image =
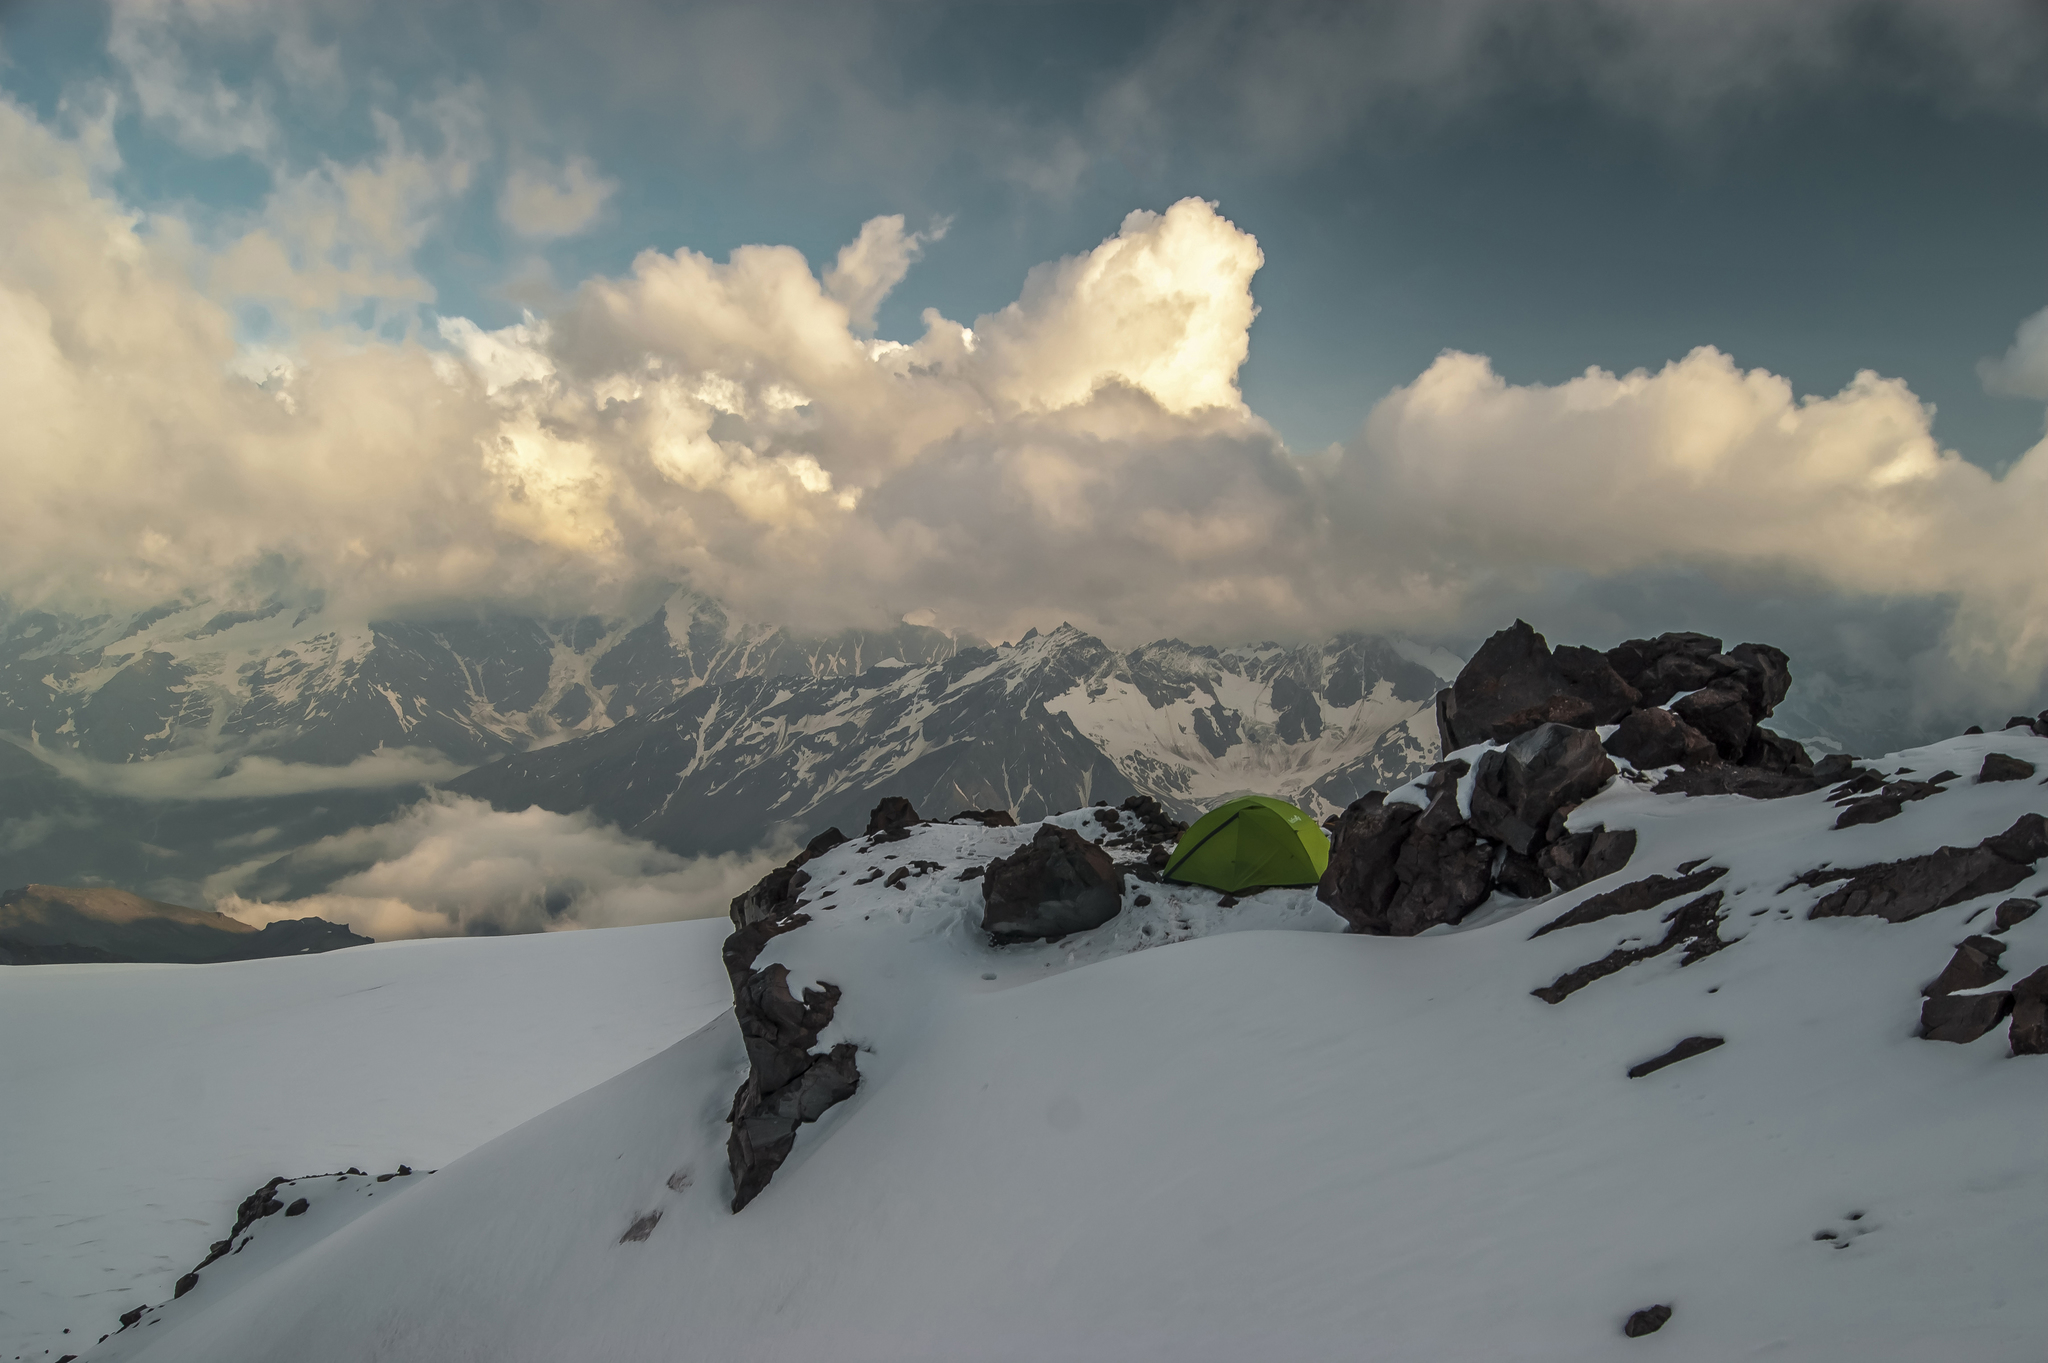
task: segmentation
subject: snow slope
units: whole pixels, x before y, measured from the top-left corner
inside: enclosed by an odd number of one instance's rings
[[[1352,937],[1307,891],[1272,891],[1227,908],[1207,891],[1155,886],[1105,926],[1057,944],[995,949],[975,927],[979,885],[956,878],[1034,831],[931,824],[892,844],[848,843],[809,865],[812,923],[772,940],[761,958],[845,991],[824,1038],[859,1042],[860,1091],[799,1134],[795,1154],[744,1213],[729,1214],[724,1117],[745,1063],[729,1016],[476,1150],[379,1206],[344,1188],[313,1209],[333,1233],[277,1227],[228,1270],[85,1356],[156,1363],[297,1360],[1089,1360],[1798,1359],[2039,1361],[2048,1330],[2048,1165],[2048,1057],[2008,1058],[2002,1028],[1967,1047],[1916,1039],[1919,992],[1999,895],[1899,923],[1805,916],[1825,891],[1789,883],[1818,864],[1857,865],[1973,843],[2048,805],[2039,779],[1979,785],[1965,777],[1888,821],[1836,832],[1825,792],[1773,802],[1660,795],[1618,779],[1571,818],[1638,830],[1636,856],[1617,876],[1541,901],[1494,900],[1453,928],[1410,939]],[[1549,1006],[1529,992],[1621,945],[1657,940],[1670,906],[1531,936],[1589,895],[1703,858],[1724,867],[1722,949],[1685,967],[1677,950],[1633,965]],[[1885,770],[1974,772],[1990,750],[2048,767],[2048,741],[2011,733],[1964,738],[1888,758]],[[2048,964],[2048,914],[2007,934],[2010,980]],[[1695,1033],[1726,1037],[1725,1046],[1632,1081],[1626,1069]],[[1624,1339],[1623,1320],[1655,1302],[1675,1309],[1658,1335]],[[935,863],[894,890],[870,873]]]
[[[88,965],[0,968],[0,1359],[80,1352],[131,1308],[162,1299],[233,1221],[237,1203],[273,1175],[441,1165],[615,1073],[641,1062],[731,1005],[716,951],[726,925],[699,921],[609,931],[380,944],[320,955],[213,965]]]

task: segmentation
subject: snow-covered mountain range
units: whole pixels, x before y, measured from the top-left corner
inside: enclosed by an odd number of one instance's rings
[[[916,625],[816,639],[734,619],[714,601],[679,591],[644,618],[547,620],[508,616],[440,622],[347,622],[317,610],[184,604],[120,619],[14,613],[0,631],[0,762],[21,771],[15,794],[0,794],[0,883],[116,883],[171,899],[192,898],[227,869],[255,863],[251,895],[311,894],[321,884],[290,852],[348,827],[387,820],[434,781],[509,808],[585,809],[681,854],[746,850],[768,837],[860,817],[880,794],[900,788],[932,806],[1007,806],[1028,817],[1105,796],[1149,792],[1185,814],[1239,789],[1282,794],[1329,813],[1365,789],[1406,780],[1436,751],[1427,705],[1460,660],[1440,649],[1358,634],[1307,646],[1200,647],[1166,639],[1123,653],[1069,626],[1001,648]]]
[[[679,851],[720,851],[756,843],[763,820],[781,823],[802,839],[828,825],[858,826],[880,793],[902,793],[923,809],[1008,809],[1027,819],[1095,800],[1145,793],[1186,814],[1247,787],[1282,794],[1326,811],[1342,807],[1364,789],[1411,776],[1436,750],[1429,707],[1443,680],[1421,649],[1371,637],[1344,637],[1319,647],[1196,648],[1169,640],[1122,655],[1069,625],[1003,648],[966,650],[923,667],[879,667],[849,678],[756,677],[702,688],[595,735],[502,760],[449,782],[449,788],[509,808],[592,809],[623,828]]]

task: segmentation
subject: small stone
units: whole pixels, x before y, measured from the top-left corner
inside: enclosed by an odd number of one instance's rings
[[[196,1286],[198,1281],[198,1276],[196,1272],[186,1274],[177,1280],[174,1286],[174,1299],[181,1298]]]
[[[1139,894],[1134,896],[1132,902],[1133,906],[1141,908],[1149,906],[1152,902],[1151,896],[1144,894]]]
[[[619,1243],[644,1242],[648,1239],[661,1218],[661,1212],[657,1210],[641,1216],[634,1221],[621,1236]]]
[[[1634,1312],[1624,1324],[1623,1333],[1630,1338],[1637,1338],[1657,1332],[1671,1319],[1673,1312],[1669,1304],[1659,1304]]]
[[[295,1217],[304,1214],[309,1208],[309,1200],[303,1197],[295,1200],[285,1209],[284,1215],[288,1217]]]
[[[1977,779],[1979,783],[1999,782],[2028,779],[2035,775],[2036,768],[2033,764],[2003,753],[1994,752],[1986,755]]]

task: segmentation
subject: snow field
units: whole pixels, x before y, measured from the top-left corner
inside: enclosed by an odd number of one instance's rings
[[[130,1308],[169,1299],[173,1285],[233,1223],[237,1202],[275,1175],[437,1166],[658,1051],[731,1006],[716,948],[728,926],[721,919],[583,933],[395,942],[318,955],[213,965],[76,965],[0,969],[0,1154],[0,1359],[81,1352]],[[201,1275],[213,1292],[220,1265]]]
[[[847,843],[810,865],[811,924],[773,940],[760,958],[845,991],[827,1036],[860,1044],[861,1090],[798,1136],[795,1154],[743,1214],[729,1214],[724,1116],[745,1064],[730,1015],[458,1160],[403,1195],[217,1292],[202,1287],[87,1357],[152,1360],[770,1360],[817,1354],[846,1360],[1667,1359],[2038,1360],[2047,1333],[2048,1169],[2040,1162],[2048,1057],[2008,1058],[2002,1029],[1967,1047],[1916,1039],[1919,991],[1986,903],[1965,903],[1907,923],[1804,917],[1825,890],[1786,885],[1816,864],[1859,865],[1977,841],[2048,803],[2038,781],[1971,785],[1984,751],[2006,751],[2048,768],[2048,741],[1990,734],[1902,754],[1882,765],[1964,776],[1891,821],[1835,832],[1825,793],[1772,802],[1667,796],[1618,780],[1571,820],[1639,830],[1635,859],[1617,876],[1541,902],[1496,901],[1457,929],[1412,939],[1351,938],[1306,891],[1269,892],[1223,910],[1209,891],[1132,884],[1153,902],[1061,943],[996,949],[975,929],[980,884],[956,876],[1022,844],[1034,830],[929,824],[896,843]],[[1724,950],[1683,968],[1674,950],[1547,1006],[1528,991],[1623,944],[1657,939],[1673,905],[1529,938],[1585,896],[1700,858],[1723,867]],[[2048,962],[2048,914],[2008,933],[2011,979]],[[1635,1081],[1626,1068],[1698,1033],[1728,1044]],[[1658,1335],[1624,1339],[1628,1313],[1664,1301],[1676,1312]],[[895,890],[873,872],[936,862]]]

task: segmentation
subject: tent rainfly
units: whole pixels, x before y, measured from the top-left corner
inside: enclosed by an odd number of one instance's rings
[[[1166,879],[1208,887],[1230,893],[1256,887],[1297,886],[1318,884],[1329,862],[1329,839],[1309,814],[1284,801],[1262,796],[1247,796],[1229,800],[1206,813],[1187,830],[1161,873]]]

